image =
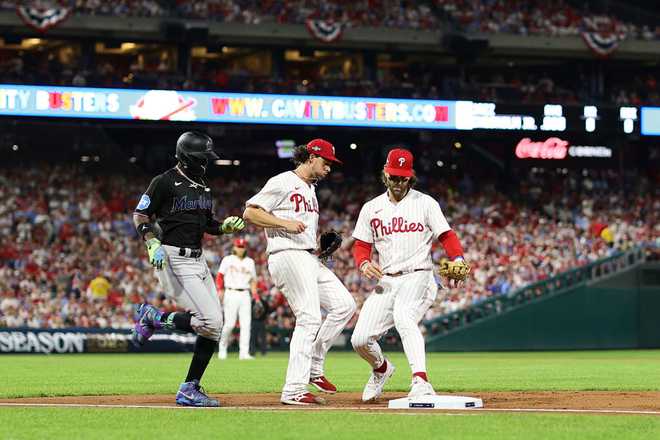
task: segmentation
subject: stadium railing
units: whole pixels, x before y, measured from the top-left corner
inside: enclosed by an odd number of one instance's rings
[[[558,295],[584,283],[592,283],[644,262],[647,254],[643,248],[636,248],[628,251],[619,253],[547,279],[533,283],[510,293],[495,296],[461,310],[442,315],[423,322],[428,335],[438,335],[453,331],[470,323],[523,306],[531,302],[553,295]]]

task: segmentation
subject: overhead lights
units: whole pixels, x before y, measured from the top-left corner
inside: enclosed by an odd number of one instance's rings
[[[223,166],[239,166],[240,164],[240,160],[233,160],[223,159],[219,159],[214,162],[216,165]]]

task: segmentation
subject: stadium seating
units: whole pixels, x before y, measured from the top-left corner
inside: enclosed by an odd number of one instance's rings
[[[0,171],[0,327],[105,327],[126,328],[131,326],[133,305],[146,300],[166,310],[176,306],[163,295],[145,257],[145,251],[132,226],[131,213],[149,177],[131,178],[118,175],[88,176],[80,167],[66,165]],[[522,180],[518,197],[512,198],[494,190],[493,184],[481,182],[478,189],[467,174],[457,183],[441,179],[427,181],[422,189],[436,197],[466,250],[466,258],[473,267],[473,276],[464,288],[443,290],[426,319],[457,310],[496,295],[503,295],[527,285],[635,245],[646,245],[657,252],[660,247],[660,194],[653,192],[659,182],[639,177],[634,186],[620,186],[620,176],[613,172],[571,173],[540,172],[536,170]],[[369,292],[372,284],[360,277],[352,261],[350,236],[362,202],[383,190],[377,183],[362,183],[357,190],[348,183],[322,183],[318,191],[321,210],[320,229],[336,228],[347,238],[342,248],[329,263],[361,305]],[[268,326],[288,329],[293,327],[293,319],[282,295],[272,284],[265,263],[265,237],[255,229],[247,228],[249,251],[257,263],[260,290],[267,293],[273,309],[268,321]],[[244,202],[263,182],[263,178],[245,182],[216,179],[211,182],[216,198],[215,208],[218,216],[240,214]],[[217,270],[220,258],[230,252],[231,241],[206,236],[206,257],[212,269]],[[437,262],[444,254],[441,246],[435,245],[432,258]]]

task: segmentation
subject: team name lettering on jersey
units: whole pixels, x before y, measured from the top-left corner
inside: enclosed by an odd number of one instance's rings
[[[387,224],[383,224],[383,220],[376,218],[370,220],[370,225],[376,238],[397,233],[420,232],[424,232],[424,226],[418,222],[409,222],[402,217],[393,217]]]
[[[266,228],[265,231],[268,242],[267,249],[267,254],[289,249],[312,249],[317,247],[317,236],[319,212],[319,208],[314,185],[309,185],[292,171],[287,171],[273,177],[267,181],[265,186],[255,195],[246,202],[246,206],[258,206],[277,217],[288,220],[301,221],[307,228],[300,234],[288,233],[280,228]]]
[[[319,211],[318,204],[315,198],[311,200],[313,201],[309,202],[300,194],[298,193],[293,193],[289,200],[295,203],[295,212],[299,212],[303,210],[307,212],[314,212],[318,213]]]
[[[212,200],[209,198],[204,198],[201,196],[195,199],[189,200],[187,195],[180,197],[176,197],[173,199],[173,203],[171,211],[172,213],[186,210],[208,210],[212,209]]]

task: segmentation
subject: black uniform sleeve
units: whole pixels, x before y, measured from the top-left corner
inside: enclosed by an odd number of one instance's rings
[[[207,218],[207,223],[205,231],[207,234],[214,235],[221,235],[222,233],[220,229],[221,225],[221,223],[217,220],[212,218],[210,213]]]
[[[149,217],[153,214],[157,213],[162,205],[169,195],[170,189],[167,184],[167,180],[164,175],[158,175],[151,182],[145,193],[142,195],[138,204],[134,211],[136,213],[145,215]]]

